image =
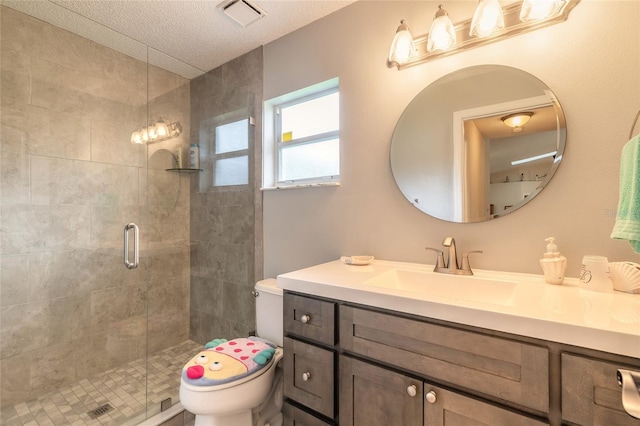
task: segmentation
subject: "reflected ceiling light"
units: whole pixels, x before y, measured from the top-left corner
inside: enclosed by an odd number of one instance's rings
[[[403,19],[395,34],[387,63],[389,67],[405,68],[476,47],[491,43],[566,20],[570,12],[580,0],[518,0],[501,8],[499,0],[480,0],[477,6],[472,19],[453,24],[443,6],[439,5],[429,33],[416,37],[411,37],[412,47],[408,49],[410,33],[407,24]]]
[[[428,35],[427,48],[427,52],[433,52],[439,50],[445,51],[448,50],[454,46],[456,42],[456,35],[453,23],[449,17],[447,12],[443,9],[442,5],[439,5],[433,21]]]
[[[523,127],[530,119],[534,114],[533,112],[520,112],[516,113],[510,114],[501,118],[501,121],[507,126],[513,129],[513,132],[521,132]]]
[[[524,22],[544,20],[557,14],[566,3],[566,0],[523,0],[520,15],[520,20]]]
[[[484,38],[504,28],[504,16],[502,8],[498,0],[480,0],[476,8],[471,22],[471,26],[469,34],[471,36],[476,36],[480,38]]]
[[[515,160],[511,162],[513,166],[538,160],[550,157],[555,157],[553,156],[557,155],[557,151],[552,151],[554,152],[550,152],[543,154],[519,160]]]
[[[397,29],[396,33],[392,42],[388,59],[388,63],[395,66],[403,65],[409,61],[414,51],[414,42],[409,27],[402,19]]]
[[[171,139],[180,135],[182,131],[182,128],[180,122],[176,122],[168,124],[161,118],[154,124],[149,124],[148,126],[137,129],[132,133],[130,140],[131,144],[142,144],[159,142],[165,140]]]

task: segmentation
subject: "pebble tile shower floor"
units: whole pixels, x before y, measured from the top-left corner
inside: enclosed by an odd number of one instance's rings
[[[168,397],[177,402],[179,393],[180,371],[184,364],[195,354],[202,349],[202,345],[189,340],[178,345],[163,350],[145,360],[141,359],[113,369],[108,370],[101,374],[64,387],[35,399],[4,408],[0,413],[0,423],[4,426],[66,426],[101,425],[118,426],[129,424],[145,410],[145,405],[148,398],[149,410],[154,414],[159,412],[160,402]],[[112,408],[93,420],[88,412],[109,403]],[[149,372],[147,377],[148,389],[144,386],[147,372],[147,362]]]

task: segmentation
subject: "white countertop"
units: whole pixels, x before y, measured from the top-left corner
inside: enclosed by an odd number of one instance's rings
[[[389,286],[380,287],[369,283],[380,281],[380,274],[394,274],[394,270],[412,271],[420,274],[433,272],[433,265],[428,265],[376,260],[365,266],[346,265],[337,260],[277,276],[277,287],[297,292],[366,305],[525,336],[589,348],[632,357],[640,358],[640,295],[619,292],[603,293],[583,289],[576,278],[566,278],[563,285],[545,284],[543,275],[538,275],[474,270],[474,277],[466,277],[466,284],[482,286],[485,280],[497,280],[510,287],[509,296],[497,302],[489,300],[479,301],[462,292],[452,296],[451,287],[445,296],[435,291],[407,291]],[[451,278],[456,276],[437,274]]]

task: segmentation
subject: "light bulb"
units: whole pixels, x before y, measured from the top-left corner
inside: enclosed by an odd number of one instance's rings
[[[162,118],[159,118],[155,126],[155,131],[157,135],[158,138],[164,138],[168,136],[169,132],[168,128],[166,124]]]
[[[141,138],[142,143],[146,143],[149,142],[149,138],[148,129],[146,126],[142,128],[140,132]]]
[[[542,20],[554,16],[559,13],[566,1],[564,0],[523,0],[520,16],[520,20],[524,22],[531,21]]]
[[[141,134],[139,129],[133,132],[131,138],[131,143],[134,144],[142,144]]]
[[[149,140],[154,141],[158,138],[158,134],[157,134],[155,125],[151,124],[149,124],[148,129]]]
[[[414,51],[414,41],[408,26],[403,19],[401,22],[397,30],[391,45],[388,62],[398,67],[409,62]]]
[[[431,52],[438,50],[447,50],[454,46],[456,42],[455,30],[453,24],[446,11],[445,11],[440,4],[438,10],[436,13],[428,35],[427,50]]]
[[[480,0],[475,11],[473,16],[469,35],[484,38],[489,36],[499,30],[504,28],[504,18],[502,8],[498,0]]]

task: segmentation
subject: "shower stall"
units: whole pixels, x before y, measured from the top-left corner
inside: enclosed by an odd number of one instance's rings
[[[221,152],[218,127],[238,122],[249,124],[253,98],[246,89],[233,87],[210,73],[192,81],[160,65],[179,62],[134,40],[124,40],[134,54],[121,53],[104,45],[13,8],[0,5],[0,406],[1,425],[137,424],[177,402],[180,368],[205,342],[225,332],[248,333],[253,320],[249,287],[255,281],[254,250],[255,199],[254,136],[247,132],[247,181],[216,184],[216,176],[227,170],[220,161],[238,155]],[[200,143],[202,171],[188,165],[189,144]],[[225,320],[224,309],[211,308],[219,301],[240,309],[242,316]],[[234,267],[225,265],[226,244],[241,255]],[[213,211],[232,213],[215,222],[206,214]],[[240,232],[232,242],[233,221],[240,219]],[[125,231],[128,223],[140,230],[136,240],[133,230]],[[203,87],[218,93],[202,93]]]

